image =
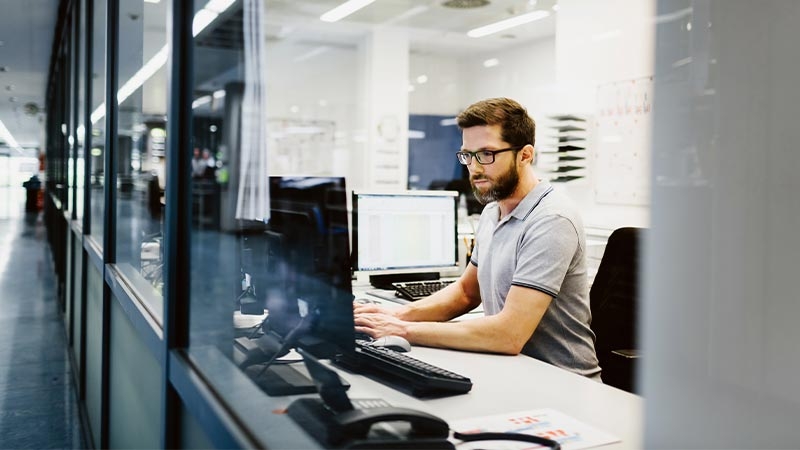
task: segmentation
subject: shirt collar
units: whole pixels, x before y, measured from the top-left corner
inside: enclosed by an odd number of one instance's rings
[[[552,189],[552,185],[546,180],[540,180],[536,187],[528,193],[509,215],[509,216],[523,221]]]

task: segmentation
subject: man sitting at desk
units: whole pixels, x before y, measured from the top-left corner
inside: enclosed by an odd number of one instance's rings
[[[458,160],[468,167],[474,195],[485,205],[476,233],[476,244],[466,269],[457,281],[425,299],[394,309],[387,309],[374,305],[354,304],[356,330],[373,336],[400,335],[413,344],[454,349],[515,355],[521,353],[599,381],[600,371],[594,347],[595,336],[590,327],[591,317],[588,296],[584,232],[582,222],[569,200],[546,181],[539,180],[533,172],[535,133],[535,123],[522,106],[511,99],[497,98],[480,101],[470,106],[457,117],[463,140],[462,150],[457,153]],[[472,320],[448,322],[478,306],[482,301],[485,316]]]

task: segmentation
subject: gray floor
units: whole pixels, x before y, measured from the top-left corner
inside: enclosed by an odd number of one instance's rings
[[[54,270],[41,214],[6,214],[0,214],[0,448],[22,449],[27,448],[85,448],[80,426],[76,397],[67,350],[63,316],[57,303]],[[7,196],[1,203],[9,201]],[[12,205],[20,204],[12,200]]]

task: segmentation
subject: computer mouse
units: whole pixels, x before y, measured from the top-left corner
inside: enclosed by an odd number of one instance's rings
[[[359,304],[371,304],[376,303],[370,299],[366,298],[356,298],[354,301],[354,303]]]
[[[378,338],[370,342],[370,345],[376,347],[385,347],[392,350],[400,352],[407,352],[411,350],[411,346],[409,342],[404,338],[399,336],[390,336],[392,335]]]

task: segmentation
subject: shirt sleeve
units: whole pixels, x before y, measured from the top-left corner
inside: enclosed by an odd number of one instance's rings
[[[579,241],[576,229],[570,220],[562,216],[552,214],[532,223],[521,237],[517,247],[516,266],[511,284],[538,290],[554,297],[558,296],[564,279],[578,249]]]

